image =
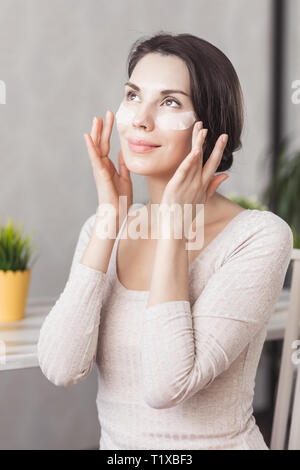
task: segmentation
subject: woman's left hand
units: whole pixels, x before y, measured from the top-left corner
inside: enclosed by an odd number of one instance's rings
[[[161,203],[168,206],[175,204],[179,204],[184,214],[184,204],[205,204],[213,195],[222,182],[226,180],[229,176],[225,173],[214,175],[221,161],[228,138],[227,134],[220,135],[208,160],[202,169],[203,159],[203,146],[207,133],[207,129],[202,129],[202,120],[194,125],[192,137],[192,149],[185,159],[181,163],[172,177],[167,184],[164,191]]]

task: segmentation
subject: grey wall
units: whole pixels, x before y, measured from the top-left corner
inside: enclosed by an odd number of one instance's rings
[[[96,210],[97,196],[91,168],[83,137],[83,132],[90,132],[92,118],[95,114],[104,117],[107,108],[115,113],[123,96],[127,55],[132,42],[141,36],[150,35],[162,29],[174,33],[187,32],[203,37],[222,49],[228,56],[237,70],[245,96],[246,116],[242,150],[236,153],[234,165],[229,172],[230,177],[220,190],[223,194],[233,192],[246,195],[259,194],[266,178],[258,166],[269,143],[270,57],[270,0],[226,0],[191,0],[113,1],[89,0],[83,1],[61,0],[0,0],[0,79],[5,81],[7,88],[6,105],[0,105],[0,186],[1,190],[0,207],[1,221],[9,215],[24,222],[25,229],[35,230],[40,247],[40,256],[33,268],[29,297],[57,297],[65,284],[81,224]],[[132,175],[134,187],[134,202],[144,202],[148,196],[144,176]],[[116,165],[119,146],[118,133],[113,127],[111,157]]]
[[[141,36],[150,35],[160,30],[173,33],[187,32],[203,37],[223,50],[228,56],[237,70],[243,89],[246,107],[246,122],[243,137],[243,149],[236,154],[229,180],[221,186],[223,195],[234,191],[244,195],[259,195],[268,176],[261,168],[269,142],[270,73],[270,15],[271,0],[163,0],[114,0],[110,2],[98,0],[0,0],[0,79],[5,81],[7,89],[6,105],[0,105],[0,221],[9,216],[24,221],[25,229],[35,229],[40,246],[40,256],[33,270],[29,297],[57,297],[64,288],[81,224],[96,210],[97,197],[89,160],[83,137],[83,132],[89,132],[93,115],[104,117],[107,108],[116,112],[123,95],[123,84],[127,77],[125,68],[128,51],[132,43]],[[0,448],[86,448],[98,445],[99,433],[95,411],[96,384],[94,372],[84,382],[63,390],[48,382],[38,369],[2,372],[0,378],[1,418],[4,424],[0,429]],[[148,196],[144,177],[133,175],[134,202],[145,202]],[[118,137],[115,127],[112,136],[111,158],[117,165]],[[263,398],[257,397],[257,408],[264,405]]]
[[[286,40],[286,60],[284,68],[284,122],[284,127],[283,131],[284,135],[290,135],[291,139],[290,150],[300,150],[300,104],[293,104],[291,97],[296,90],[291,88],[293,82],[296,80],[300,81],[300,7],[300,2],[297,0],[287,0],[286,33],[287,31]],[[297,94],[299,98],[300,93],[298,88]]]
[[[95,365],[89,376],[83,381],[68,387],[58,387],[48,381],[39,368],[30,368],[17,371],[10,371],[0,372],[0,450],[75,450],[98,449],[101,431],[97,415],[96,401],[97,387],[97,371]]]

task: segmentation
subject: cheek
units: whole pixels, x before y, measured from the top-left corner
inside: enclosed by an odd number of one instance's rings
[[[176,168],[183,160],[187,156],[191,149],[191,145],[192,131],[193,127],[189,128],[191,129],[187,129],[178,131],[165,131],[165,141],[168,143],[165,149],[166,163]]]
[[[125,106],[123,102],[122,102],[119,107],[115,115],[117,128],[120,133],[122,133],[131,124],[134,117],[134,111],[131,109]]]
[[[163,114],[157,117],[155,123],[159,129],[163,132],[165,137],[164,141],[168,143],[168,150],[172,155],[172,160],[176,162],[181,161],[190,152],[191,148],[192,136],[194,124],[197,118],[193,111],[186,111],[188,112],[176,113],[169,113]]]

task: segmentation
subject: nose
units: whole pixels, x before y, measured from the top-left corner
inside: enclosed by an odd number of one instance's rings
[[[145,108],[146,107],[139,106],[139,109],[137,109],[134,116],[132,120],[132,126],[136,128],[143,127],[144,129],[151,130],[154,128],[154,119],[153,114],[150,110]]]

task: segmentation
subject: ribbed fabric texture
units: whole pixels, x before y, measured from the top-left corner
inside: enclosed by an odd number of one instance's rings
[[[38,344],[38,359],[43,374],[56,386],[68,386],[85,379],[96,362],[98,377],[98,390],[96,402],[101,429],[99,450],[156,449],[256,450],[268,448],[255,421],[252,405],[257,368],[266,336],[267,325],[283,286],[293,247],[293,236],[289,225],[281,218],[269,211],[245,210],[233,218],[226,226],[200,253],[189,267],[190,301],[169,301],[146,308],[149,292],[126,289],[119,281],[116,268],[116,257],[118,242],[126,220],[123,222],[114,246],[107,273],[90,268],[79,262],[89,241],[96,214],[90,216],[82,226],[77,243],[68,280],[62,293],[45,319],[40,332]]]

